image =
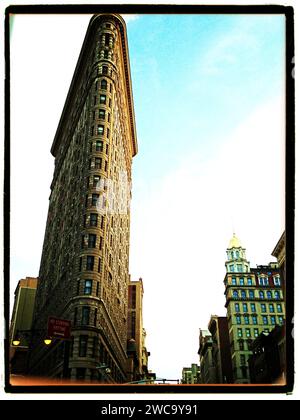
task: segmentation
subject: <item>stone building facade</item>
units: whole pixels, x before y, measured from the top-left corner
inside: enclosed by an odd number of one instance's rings
[[[280,271],[277,263],[271,263],[268,265],[260,265],[255,268],[250,268],[250,265],[246,258],[245,250],[242,246],[238,238],[234,235],[229,244],[227,250],[226,273],[224,281],[229,335],[234,383],[246,384],[250,382],[250,376],[248,360],[252,353],[252,342],[263,332],[269,333],[277,326],[284,326],[285,318],[285,308],[283,292],[284,286],[284,280],[280,276]]]
[[[33,327],[39,331],[46,330],[48,316],[70,320],[72,324],[72,338],[68,363],[68,378],[86,381],[121,383],[127,381],[127,324],[129,269],[129,247],[131,176],[132,158],[137,154],[137,144],[128,47],[125,23],[121,16],[114,14],[99,14],[91,18],[51,150],[55,160],[55,168],[51,188],[47,221],[41,260]],[[61,377],[63,355],[67,347],[64,341],[57,340],[47,349],[40,344],[40,338],[36,337],[32,344],[30,355],[30,374]],[[105,371],[98,366],[106,366]]]

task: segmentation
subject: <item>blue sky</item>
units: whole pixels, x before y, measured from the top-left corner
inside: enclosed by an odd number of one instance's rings
[[[226,248],[234,230],[246,249],[251,265],[265,264],[272,260],[271,253],[284,229],[284,108],[285,102],[284,79],[284,16],[194,15],[140,15],[129,17],[127,26],[139,151],[133,162],[133,195],[131,213],[131,241],[130,268],[132,279],[144,278],[144,322],[147,333],[147,345],[151,354],[149,367],[160,377],[180,378],[182,367],[198,362],[198,333],[200,327],[206,329],[211,314],[225,315],[223,281],[225,273]],[[38,275],[54,163],[50,149],[86,30],[90,16],[32,16],[16,17],[11,37],[12,125],[11,133],[12,175],[11,265],[11,288],[13,292],[17,282],[21,277]]]

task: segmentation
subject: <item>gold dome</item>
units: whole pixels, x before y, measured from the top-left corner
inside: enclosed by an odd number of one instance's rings
[[[228,249],[235,248],[239,248],[241,247],[241,243],[239,239],[235,236],[235,233],[234,233],[232,238],[229,243]]]

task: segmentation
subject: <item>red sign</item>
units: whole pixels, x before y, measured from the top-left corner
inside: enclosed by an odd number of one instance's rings
[[[53,317],[49,317],[48,320],[48,336],[52,338],[69,339],[70,339],[71,321],[57,318]]]

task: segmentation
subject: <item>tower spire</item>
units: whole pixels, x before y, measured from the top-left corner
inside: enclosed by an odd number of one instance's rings
[[[246,249],[242,247],[240,239],[236,236],[235,232],[234,232],[227,249],[227,260],[225,264],[227,272],[243,272],[247,273],[250,269],[250,264],[248,260],[247,262],[246,255]]]

